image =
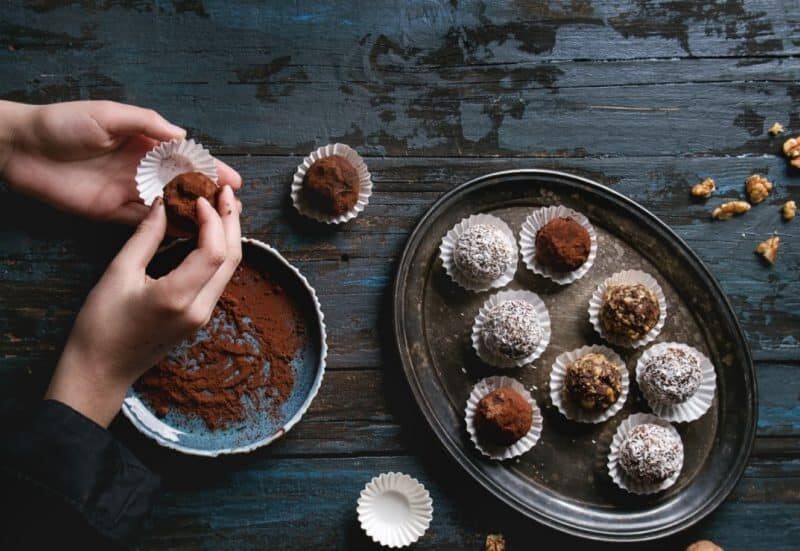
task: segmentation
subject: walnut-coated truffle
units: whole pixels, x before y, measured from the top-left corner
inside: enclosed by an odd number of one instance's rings
[[[584,410],[597,412],[606,410],[619,399],[622,389],[622,379],[619,367],[604,355],[599,353],[590,353],[582,356],[569,365],[566,373],[564,390],[569,400],[577,404]]]
[[[187,172],[174,177],[164,188],[164,200],[168,221],[175,227],[190,232],[196,232],[198,227],[196,208],[196,202],[199,197],[205,197],[212,205],[216,205],[216,198],[219,188],[211,179],[199,172]]]
[[[589,256],[591,247],[591,239],[588,231],[576,221],[569,217],[560,217],[547,222],[537,233],[535,243],[536,248],[535,259],[542,265],[558,272],[566,272],[576,270],[585,263]]]
[[[610,336],[630,341],[635,341],[644,337],[657,324],[660,314],[660,307],[655,293],[644,285],[638,284],[629,284],[609,285],[605,291],[599,314],[599,321],[604,331]]]
[[[683,446],[679,437],[666,427],[651,423],[644,423],[634,427],[620,447],[619,456],[619,463],[624,472],[629,476],[639,481],[654,484],[663,482],[679,472],[683,462]]]
[[[360,184],[357,172],[354,166],[345,158],[335,155],[319,159],[311,165],[304,178],[303,185],[303,196],[310,206],[318,210],[331,215],[340,215],[344,214],[353,208],[358,200]]]
[[[498,445],[511,445],[527,434],[531,427],[533,418],[532,407],[518,391],[508,387],[502,387],[491,392],[480,400],[477,407],[475,423],[479,436]]]

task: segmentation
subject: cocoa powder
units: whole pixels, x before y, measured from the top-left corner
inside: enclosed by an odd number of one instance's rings
[[[290,396],[294,383],[294,374],[291,362],[301,349],[304,330],[301,314],[296,305],[281,286],[243,261],[236,271],[216,306],[210,322],[140,378],[135,387],[157,415],[164,417],[171,409],[185,416],[199,416],[212,431],[246,420],[249,411],[266,409],[269,414],[278,417],[280,407]]]

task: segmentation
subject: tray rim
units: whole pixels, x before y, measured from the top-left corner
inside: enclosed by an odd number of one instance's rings
[[[127,392],[121,408],[122,413],[139,432],[163,447],[188,455],[204,457],[217,457],[221,455],[244,454],[269,445],[283,436],[297,424],[305,414],[318,393],[325,375],[328,349],[326,327],[323,311],[315,289],[302,272],[285,258],[277,249],[260,240],[243,236],[241,240],[243,245],[250,245],[260,249],[271,255],[291,272],[307,291],[314,306],[320,333],[320,350],[316,376],[307,396],[298,410],[274,433],[261,439],[235,447],[204,450],[183,445],[170,440],[145,428],[129,402],[133,398],[132,387]],[[188,239],[179,239],[159,249],[156,254],[162,252]]]
[[[617,543],[647,541],[665,537],[682,531],[704,519],[725,501],[743,475],[754,445],[758,416],[758,395],[757,380],[749,345],[732,305],[716,279],[703,261],[676,232],[649,210],[630,198],[600,183],[585,177],[558,170],[534,168],[526,168],[493,172],[474,178],[455,187],[438,198],[424,213],[409,236],[400,258],[392,290],[392,321],[395,347],[402,364],[404,374],[417,404],[431,429],[450,456],[479,484],[506,505],[531,519],[567,534],[593,540]],[[738,450],[733,467],[719,485],[710,499],[682,518],[658,528],[624,534],[606,532],[576,525],[567,520],[554,518],[525,505],[498,486],[483,472],[476,467],[475,463],[455,441],[434,414],[423,392],[408,352],[403,346],[405,335],[403,296],[410,261],[422,236],[423,229],[441,207],[469,189],[490,180],[518,176],[546,176],[570,180],[594,188],[643,216],[685,253],[694,264],[698,273],[718,298],[732,321],[732,328],[737,335],[746,361],[745,373],[750,382],[748,426],[745,427],[744,440],[746,444]]]

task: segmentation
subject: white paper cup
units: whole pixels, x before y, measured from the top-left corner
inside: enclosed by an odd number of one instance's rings
[[[528,269],[561,285],[567,285],[583,277],[592,266],[596,257],[598,246],[598,240],[596,232],[590,222],[583,214],[563,206],[550,206],[534,210],[526,219],[522,225],[520,233],[520,249],[523,261]],[[536,237],[539,230],[553,219],[569,217],[586,229],[590,237],[590,251],[587,259],[578,269],[568,272],[561,272],[553,270],[543,265],[536,260]]]
[[[145,205],[150,206],[157,197],[163,196],[163,189],[174,177],[187,172],[200,172],[217,183],[218,179],[216,163],[208,150],[192,139],[187,140],[175,139],[168,142],[163,142],[147,153],[138,166],[135,178],[139,195]]]
[[[522,290],[508,290],[495,293],[481,307],[474,321],[471,337],[473,348],[481,359],[488,364],[498,368],[509,368],[520,367],[530,363],[540,357],[547,347],[551,336],[551,324],[548,311],[545,304],[538,295],[530,291]],[[509,300],[522,300],[532,305],[535,309],[537,320],[542,330],[542,336],[536,348],[529,356],[516,360],[512,360],[496,355],[485,347],[481,338],[482,330],[488,319],[488,313],[493,307]]]
[[[579,422],[596,424],[607,420],[614,416],[623,408],[629,392],[629,374],[625,363],[619,355],[608,347],[597,345],[592,345],[565,352],[556,357],[551,369],[550,380],[550,395],[552,403],[568,419]],[[604,411],[595,412],[587,411],[571,401],[568,397],[564,396],[565,380],[568,366],[580,358],[591,353],[602,354],[617,366],[621,375],[621,391],[617,401]]]
[[[388,472],[373,478],[363,489],[357,502],[357,510],[359,522],[362,528],[371,539],[377,543],[392,548],[401,548],[416,542],[427,530],[432,520],[433,514],[432,498],[426,488],[413,477],[402,473]]]
[[[517,380],[509,377],[501,376],[493,376],[481,380],[473,388],[467,402],[465,412],[465,421],[467,430],[473,443],[482,454],[494,460],[507,460],[521,455],[533,448],[541,436],[543,421],[539,408],[528,390]],[[519,392],[522,396],[531,406],[533,415],[531,427],[526,435],[516,442],[507,447],[480,440],[475,425],[475,418],[479,401],[493,391],[505,387],[509,387]]]
[[[650,395],[639,385],[645,399],[655,415],[667,421],[676,422],[690,422],[700,418],[706,413],[712,404],[716,387],[716,377],[714,365],[706,356],[694,348],[683,343],[669,342],[656,344],[645,350],[637,362],[636,371],[636,378],[639,382],[644,368],[652,359],[671,348],[678,348],[698,359],[702,374],[702,380],[699,387],[693,395],[683,402],[675,404],[665,403]]]
[[[668,428],[678,439],[681,443],[681,448],[683,452],[683,444],[679,434],[675,428],[666,421],[650,414],[639,413],[630,416],[621,422],[612,440],[607,465],[610,477],[618,487],[635,494],[650,494],[662,491],[672,486],[678,480],[683,464],[683,454],[680,467],[674,475],[658,484],[652,484],[635,479],[627,475],[619,464],[620,447],[635,426],[647,423],[656,424]]]
[[[303,215],[326,224],[338,224],[346,222],[354,218],[365,209],[368,204],[372,191],[373,186],[371,175],[363,158],[353,149],[346,144],[336,143],[320,147],[303,159],[296,169],[291,187],[291,197],[294,207]],[[347,212],[336,216],[316,209],[309,205],[303,200],[302,193],[303,184],[306,174],[313,164],[324,157],[338,156],[347,160],[356,170],[359,182],[359,194],[356,204]]]
[[[496,216],[479,213],[463,219],[449,230],[442,240],[440,247],[440,256],[444,269],[451,279],[463,288],[470,291],[481,292],[494,288],[501,288],[513,280],[517,267],[519,254],[515,236],[513,232],[505,222]],[[459,270],[454,261],[454,253],[456,245],[461,235],[469,228],[476,225],[487,225],[497,228],[506,238],[511,249],[507,270],[497,279],[490,281],[473,281]]]
[[[637,348],[653,341],[659,335],[665,324],[667,313],[667,302],[662,289],[654,277],[647,273],[639,270],[625,270],[614,274],[598,285],[590,299],[588,311],[590,321],[596,332],[609,343],[624,347]],[[643,337],[635,341],[631,341],[606,334],[603,329],[599,319],[599,313],[603,303],[603,297],[606,290],[610,285],[620,285],[622,284],[642,284],[654,293],[659,305],[659,318],[655,326]]]

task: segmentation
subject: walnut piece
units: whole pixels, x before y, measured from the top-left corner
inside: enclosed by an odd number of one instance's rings
[[[726,220],[732,218],[733,216],[742,214],[750,210],[751,206],[747,201],[737,201],[739,200],[725,203],[716,208],[712,213],[712,218],[719,220]]]
[[[706,178],[701,182],[694,185],[691,189],[691,195],[695,197],[703,198],[707,198],[712,195],[716,188],[715,181],[711,178]]]
[[[773,236],[761,243],[756,247],[755,252],[761,255],[765,260],[771,264],[775,263],[777,257],[780,244],[780,240],[778,236]]]
[[[723,549],[714,543],[708,540],[700,540],[686,547],[686,551],[724,551]]]
[[[505,551],[506,543],[503,534],[489,534],[486,538],[485,547],[486,551]]]
[[[792,166],[796,168],[800,168],[800,138],[790,138],[784,142],[783,147],[783,151]]]
[[[794,218],[796,214],[796,204],[794,200],[789,200],[783,205],[782,212],[783,219],[788,221]]]
[[[782,124],[776,121],[769,129],[768,131],[772,136],[776,136],[784,132],[784,128]]]
[[[764,177],[758,174],[753,174],[746,179],[746,190],[749,201],[753,204],[757,204],[766,199],[773,188],[773,184]]]

